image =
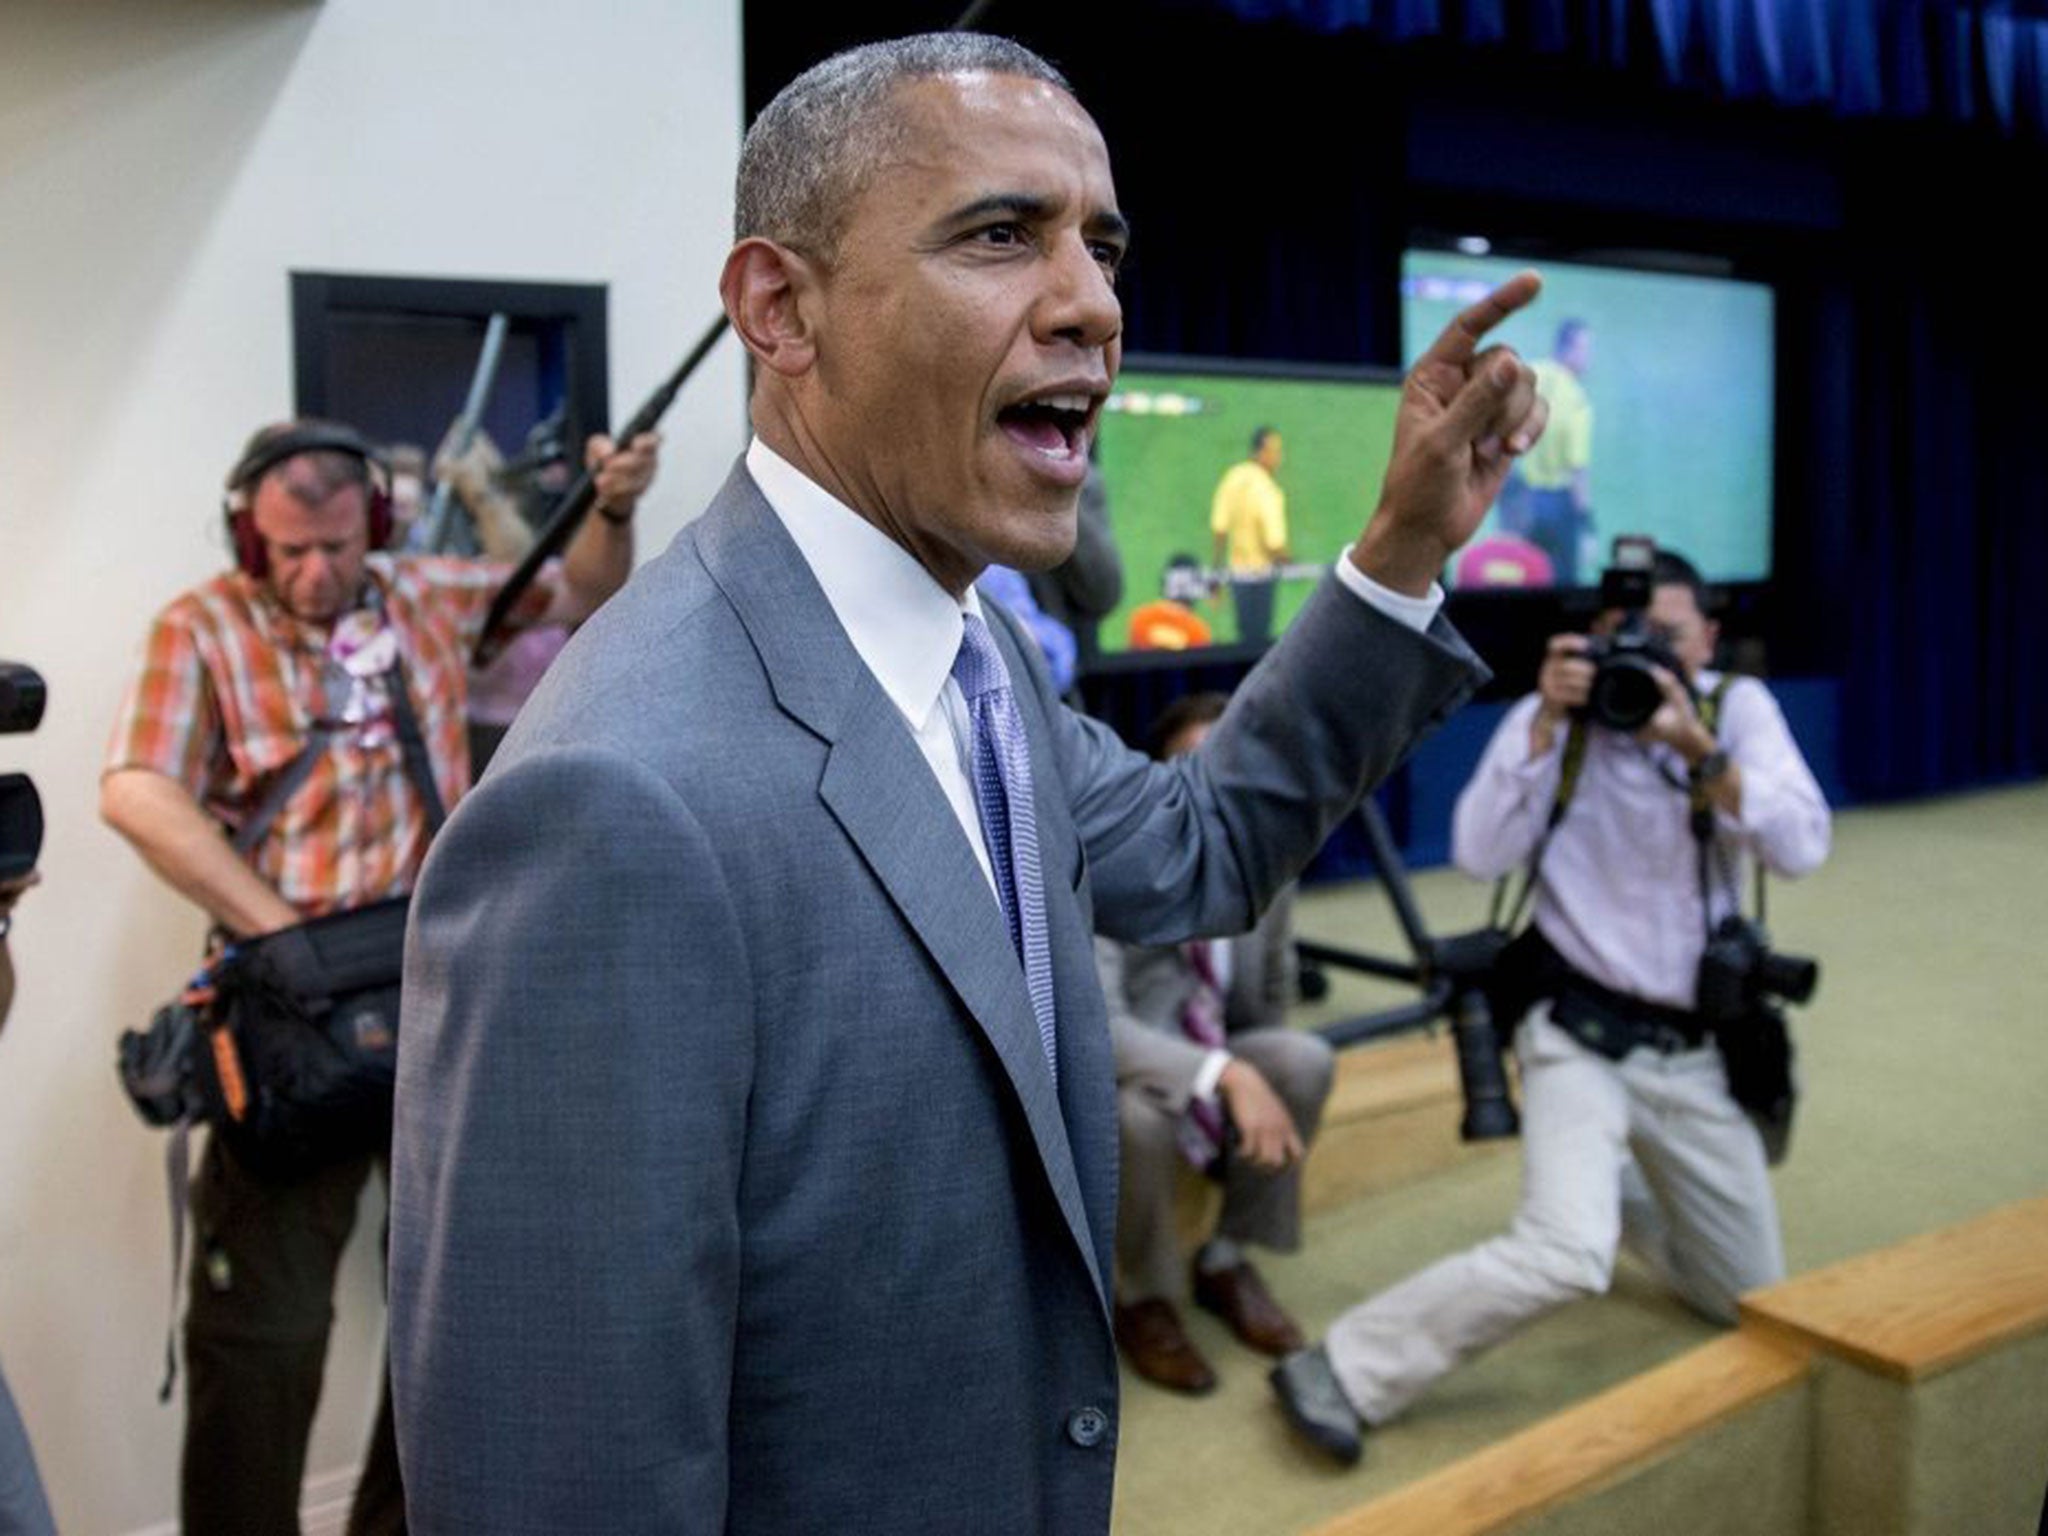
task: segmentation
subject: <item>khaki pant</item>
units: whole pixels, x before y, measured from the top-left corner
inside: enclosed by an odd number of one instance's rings
[[[1385,1423],[1452,1367],[1562,1302],[1608,1289],[1619,1244],[1625,1239],[1689,1304],[1716,1321],[1733,1322],[1738,1294],[1782,1279],[1784,1264],[1776,1208],[1758,1132],[1727,1091],[1725,1074],[1714,1046],[1666,1055],[1640,1047],[1618,1064],[1587,1050],[1551,1023],[1541,1007],[1524,1024],[1517,1042],[1522,1074],[1524,1183],[1521,1202],[1507,1234],[1439,1262],[1340,1316],[1325,1341],[1339,1382],[1366,1423]]]

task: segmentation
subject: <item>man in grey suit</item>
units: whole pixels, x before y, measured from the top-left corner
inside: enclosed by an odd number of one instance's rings
[[[1288,1252],[1300,1246],[1300,1167],[1332,1085],[1333,1053],[1322,1037],[1284,1025],[1298,979],[1292,929],[1293,886],[1280,892],[1251,931],[1226,940],[1195,940],[1179,945],[1127,945],[1098,938],[1097,961],[1108,1013],[1117,1078],[1120,1139],[1115,1338],[1132,1368],[1159,1386],[1194,1395],[1213,1390],[1217,1375],[1186,1333],[1176,1302],[1189,1290],[1176,1201],[1182,1169],[1191,1161],[1221,1180],[1224,1195],[1213,1232],[1194,1253],[1192,1293],[1196,1304],[1218,1315],[1247,1346],[1277,1358],[1302,1348],[1306,1338],[1269,1292],[1243,1245]],[[1162,713],[1149,732],[1152,755],[1167,760],[1198,749],[1229,704],[1226,694],[1184,695]]]
[[[749,131],[721,297],[754,362],[753,444],[709,509],[572,640],[432,852],[413,907],[393,1160],[392,1367],[412,1529],[424,1533],[1104,1532],[1108,1525],[1118,1421],[1108,1301],[1117,1140],[1112,1063],[1090,932],[1143,941],[1242,930],[1419,730],[1463,699],[1480,669],[1422,596],[1542,421],[1527,368],[1476,338],[1535,291],[1530,277],[1473,309],[1416,374],[1383,509],[1194,758],[1156,765],[1059,705],[1020,633],[971,589],[986,564],[1040,570],[1067,554],[1089,441],[1121,355],[1113,274],[1126,240],[1101,136],[1049,65],[998,38],[950,34],[854,50],[801,76]]]

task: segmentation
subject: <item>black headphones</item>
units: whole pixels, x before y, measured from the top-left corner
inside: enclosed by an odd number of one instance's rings
[[[376,550],[390,543],[394,521],[388,468],[372,446],[356,431],[338,424],[309,421],[258,430],[226,478],[223,513],[238,568],[255,580],[265,577],[268,567],[267,545],[253,522],[253,490],[265,473],[286,460],[307,452],[340,452],[363,460],[368,494],[368,545]]]

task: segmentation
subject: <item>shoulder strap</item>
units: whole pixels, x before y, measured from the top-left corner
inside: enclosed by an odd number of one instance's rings
[[[1714,924],[1710,914],[1710,850],[1713,846],[1714,814],[1703,787],[1695,781],[1690,790],[1690,812],[1692,828],[1698,851],[1698,870],[1703,921],[1710,936]],[[1718,727],[1723,702],[1738,674],[1724,671],[1711,690],[1698,699],[1697,710],[1701,722],[1718,741]],[[1759,923],[1763,920],[1764,894],[1764,866],[1760,859],[1755,861],[1755,887]],[[1740,901],[1739,890],[1733,889],[1733,875],[1723,864],[1722,877],[1731,887],[1731,898],[1739,910]]]
[[[235,832],[232,846],[246,859],[281,814],[285,806],[309,777],[326,737],[332,733],[325,728],[314,728],[310,742],[275,777],[270,788],[256,809]]]
[[[1492,927],[1512,929],[1518,925],[1533,893],[1547,845],[1568,810],[1583,768],[1588,742],[1588,731],[1583,717],[1574,715],[1569,723],[1558,782],[1546,822],[1527,864],[1521,889],[1504,921],[1502,910],[1511,875],[1503,875],[1495,886],[1490,917]]]
[[[1724,699],[1738,675],[1732,671],[1723,674],[1709,694],[1701,701],[1700,712],[1703,723],[1718,736],[1718,726],[1721,707]],[[1761,925],[1766,923],[1766,868],[1762,858],[1754,858],[1753,879],[1756,920]]]
[[[167,1329],[165,1364],[167,1369],[159,1388],[158,1402],[170,1402],[177,1375],[176,1335],[186,1240],[186,1223],[190,1186],[190,1156],[189,1145],[192,1121],[182,1118],[172,1129],[166,1146],[166,1174],[172,1244],[170,1292],[170,1319]]]
[[[1736,678],[1736,673],[1729,672],[1722,675],[1711,690],[1700,700],[1697,708],[1700,719],[1710,732],[1718,734],[1718,721],[1723,700]]]
[[[445,809],[434,776],[431,762],[411,699],[404,661],[400,656],[391,669],[395,720],[407,771],[425,811],[429,841],[438,834],[445,819]]]

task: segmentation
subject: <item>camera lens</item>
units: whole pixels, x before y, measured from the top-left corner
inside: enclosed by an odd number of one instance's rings
[[[1468,990],[1460,999],[1451,1020],[1465,1109],[1460,1128],[1461,1139],[1468,1141],[1504,1139],[1519,1133],[1519,1118],[1509,1092],[1500,1053],[1500,1044],[1485,998],[1478,989]]]
[[[1758,980],[1762,990],[1796,1004],[1805,1004],[1811,997],[1817,984],[1818,963],[1810,958],[1770,953],[1759,958]]]
[[[1638,730],[1650,720],[1662,702],[1662,692],[1648,662],[1640,655],[1625,653],[1604,658],[1595,673],[1588,699],[1588,710],[1594,721],[1610,729],[1627,732]]]

